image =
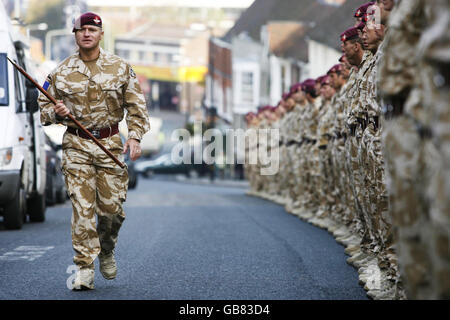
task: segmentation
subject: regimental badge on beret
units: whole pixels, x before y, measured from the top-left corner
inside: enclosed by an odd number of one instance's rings
[[[87,25],[91,25],[102,28],[102,21],[100,17],[96,14],[91,12],[86,12],[76,19],[74,25],[72,32],[74,32],[77,30],[81,29],[82,26]]]
[[[359,37],[358,30],[356,27],[353,27],[346,30],[346,31],[341,34],[341,41],[344,42],[348,40],[350,40]]]
[[[370,6],[375,4],[375,2],[369,2],[363,5],[358,8],[354,15],[355,18],[358,18],[363,17],[367,10]]]

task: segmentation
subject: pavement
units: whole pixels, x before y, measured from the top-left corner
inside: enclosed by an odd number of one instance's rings
[[[45,223],[26,223],[22,230],[12,231],[5,230],[0,221],[0,300],[9,299],[91,300],[95,299],[180,300],[337,300],[367,299],[364,289],[358,283],[358,272],[347,264],[343,246],[339,245],[328,232],[303,221],[285,211],[283,207],[268,201],[246,195],[243,187],[204,185],[158,179],[140,179],[137,189],[129,191],[124,208],[127,216],[120,233],[116,254],[118,269],[117,278],[109,281],[102,278],[96,261],[95,291],[73,292],[66,287],[73,274],[72,252],[70,231],[71,207],[70,203],[48,208]]]

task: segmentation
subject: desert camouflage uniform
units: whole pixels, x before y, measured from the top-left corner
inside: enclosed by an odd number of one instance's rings
[[[422,81],[429,85],[424,87],[424,104],[430,112],[432,142],[436,149],[436,156],[427,157],[427,166],[432,174],[427,191],[428,196],[431,200],[430,205],[430,229],[427,237],[433,276],[432,280],[433,294],[425,298],[442,299],[450,299],[450,251],[449,247],[450,239],[450,109],[449,105],[450,97],[450,49],[450,11],[447,0],[437,0],[432,3],[427,2],[426,7],[428,27],[424,30],[418,46],[418,58],[423,66],[420,73]]]
[[[391,14],[385,52],[382,58],[379,73],[379,88],[386,103],[385,110],[385,130],[383,135],[384,149],[387,167],[387,177],[390,200],[390,208],[397,242],[398,263],[408,298],[415,299],[450,298],[449,238],[448,137],[449,120],[448,96],[448,69],[449,21],[448,2],[444,1],[433,2],[422,0],[401,1]],[[439,73],[444,81],[439,82]]]
[[[296,124],[298,106],[296,104],[292,110],[288,111],[284,116],[287,117],[286,121],[283,125],[285,126],[286,144],[286,154],[287,158],[285,170],[290,173],[292,173],[296,164],[294,151],[295,147],[294,139],[293,128]],[[294,191],[296,184],[296,177],[292,174],[288,174],[287,179],[287,194],[288,196],[286,200],[285,207],[288,212],[292,212],[293,206],[294,201],[295,203],[295,196]]]
[[[255,134],[256,130],[255,125],[255,117],[247,125],[246,133],[245,154],[245,163],[244,165],[245,175],[249,182],[250,188],[249,192],[253,192],[255,189],[255,183],[253,171],[254,164],[255,159],[254,155],[256,151],[257,147],[257,138]]]
[[[366,199],[374,231],[374,245],[372,252],[377,253],[378,265],[390,282],[385,284],[391,287],[399,278],[397,259],[394,246],[394,237],[392,227],[392,221],[388,211],[388,196],[386,184],[385,165],[381,141],[381,132],[384,130],[383,123],[380,119],[381,113],[381,105],[378,98],[377,87],[377,73],[379,65],[379,61],[383,54],[385,42],[383,41],[380,45],[376,53],[372,62],[373,66],[367,78],[367,85],[365,98],[364,102],[366,106],[368,118],[366,130],[364,131],[363,138],[366,148],[366,164],[367,168],[366,175],[368,180]]]
[[[284,205],[288,201],[289,195],[289,190],[288,186],[289,180],[289,172],[288,168],[289,164],[289,160],[287,152],[287,144],[288,140],[287,133],[289,127],[288,122],[289,124],[289,112],[286,112],[281,119],[279,123],[280,129],[280,168],[279,172],[280,178],[279,177],[280,198],[279,202]]]
[[[344,140],[342,135],[343,127],[343,114],[342,105],[338,102],[342,94],[345,84],[335,94],[331,100],[332,113],[330,115],[330,131],[331,137],[330,146],[331,168],[333,183],[333,191],[332,195],[334,199],[334,205],[331,212],[331,215],[334,221],[339,225],[344,225],[344,214],[346,206],[347,189],[345,185],[345,169],[343,165],[344,160],[342,157],[344,149]]]
[[[303,107],[297,102],[293,111],[290,133],[290,139],[292,144],[289,148],[290,152],[291,166],[291,172],[293,177],[291,186],[292,202],[292,211],[298,210],[300,206],[300,195],[302,192],[302,184],[299,173],[300,171],[300,161],[299,157],[300,143],[299,136],[300,138],[300,131],[302,124],[301,122],[302,114],[304,111]]]
[[[273,163],[268,163],[267,168],[273,167],[276,161],[278,161],[278,170],[266,176],[267,184],[268,182],[267,191],[269,199],[275,199],[279,197],[279,186],[278,188],[280,178],[279,173],[279,154],[280,150],[279,143],[279,135],[275,132],[279,132],[280,126],[280,118],[270,122],[268,136],[268,152],[267,154],[269,158]]]
[[[305,111],[305,137],[307,141],[307,145],[305,149],[305,154],[308,155],[305,161],[307,178],[308,182],[305,189],[306,203],[306,209],[307,214],[315,215],[319,207],[319,195],[317,187],[320,178],[319,163],[319,149],[315,145],[318,139],[317,136],[317,129],[319,118],[320,107],[322,102],[321,97],[317,97],[312,103],[308,103],[307,109]]]
[[[63,138],[63,152],[62,167],[68,192],[73,205],[72,226],[72,242],[75,253],[74,262],[81,267],[93,268],[93,262],[100,252],[109,253],[114,249],[120,228],[125,217],[122,205],[126,198],[128,179],[127,169],[122,169],[111,159],[92,141],[66,132]],[[137,79],[129,64],[118,57],[101,50],[96,63],[91,63],[91,69],[79,58],[79,54],[75,53],[60,64],[47,78],[49,85],[47,91],[58,100],[62,100],[75,118],[88,129],[107,128],[123,120],[125,109],[128,128],[128,137],[140,140],[150,128],[146,104]],[[69,118],[61,119],[55,115],[53,106],[44,95],[40,95],[39,100],[41,111],[41,122],[45,125],[60,123],[70,127],[77,128]],[[121,137],[117,134],[111,137],[100,139],[100,142],[118,158],[123,161]],[[98,217],[98,223],[96,228],[95,213]]]
[[[268,159],[266,158],[268,146],[269,141],[267,136],[264,135],[264,130],[267,130],[269,125],[268,121],[265,117],[257,124],[257,135],[258,139],[257,152],[257,163],[255,167],[255,172],[256,192],[261,195],[263,195],[265,191],[265,183],[266,177],[261,174],[263,169],[267,164]]]
[[[334,199],[332,195],[334,192],[333,187],[331,167],[331,145],[330,141],[332,136],[332,125],[333,107],[330,100],[322,99],[322,105],[320,108],[318,116],[317,133],[317,142],[314,147],[318,149],[319,159],[318,163],[319,177],[319,183],[317,186],[317,190],[319,197],[319,209],[316,215],[317,218],[324,219],[329,217],[334,203]]]
[[[352,68],[347,81],[341,90],[336,99],[338,114],[336,127],[339,131],[339,136],[341,136],[343,140],[339,155],[340,162],[344,172],[341,176],[340,182],[343,193],[345,194],[344,199],[345,202],[344,207],[343,220],[345,224],[352,232],[352,234],[356,234],[358,229],[356,216],[357,212],[352,184],[350,163],[347,151],[350,147],[350,133],[346,123],[349,105],[349,92],[354,84],[357,72]]]
[[[360,163],[358,153],[360,147],[363,130],[361,119],[362,119],[362,110],[360,96],[361,91],[360,89],[361,83],[366,75],[369,63],[373,56],[369,51],[365,51],[360,67],[351,88],[348,92],[349,98],[349,105],[347,109],[347,114],[346,118],[347,125],[351,130],[349,139],[346,148],[348,160],[350,161],[349,166],[350,170],[349,175],[357,212],[358,225],[359,233],[362,237],[362,244],[365,249],[367,249],[367,244],[371,243],[371,236],[367,224],[367,213],[363,205],[363,189],[364,187],[363,178],[360,173]]]
[[[305,212],[305,205],[306,199],[305,194],[307,187],[308,182],[306,173],[304,168],[307,155],[305,153],[305,148],[308,146],[304,139],[305,135],[305,129],[306,127],[305,120],[307,109],[307,103],[303,103],[299,104],[299,112],[297,121],[298,125],[298,129],[296,133],[297,149],[297,155],[296,157],[297,161],[297,165],[295,173],[297,177],[297,204],[294,213],[300,216]]]

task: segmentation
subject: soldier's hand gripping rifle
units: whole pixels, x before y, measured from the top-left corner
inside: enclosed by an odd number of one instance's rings
[[[126,166],[107,149],[103,146],[101,142],[96,138],[77,120],[70,114],[66,115],[85,133],[106,153],[109,157],[113,159],[115,163],[119,165],[122,169]],[[22,68],[13,61],[7,57],[7,58],[20,73],[21,73],[43,94],[55,105],[57,104],[56,98],[54,98],[45,90]]]

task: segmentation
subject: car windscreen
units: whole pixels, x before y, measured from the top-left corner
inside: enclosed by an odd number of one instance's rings
[[[6,54],[4,53],[0,53],[0,106],[8,106],[9,104],[9,99],[8,80],[8,68]]]

